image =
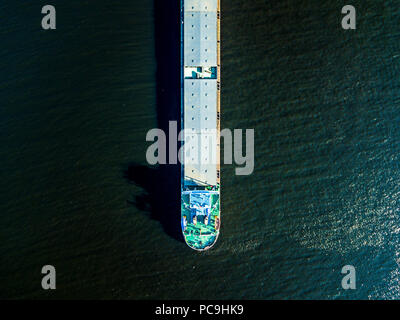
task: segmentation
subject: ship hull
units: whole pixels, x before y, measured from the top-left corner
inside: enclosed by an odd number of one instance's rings
[[[220,71],[220,0],[181,0],[181,123],[182,135],[181,139],[183,146],[180,158],[182,162],[181,173],[181,226],[184,239],[188,246],[195,250],[202,251],[211,248],[216,242],[219,236],[221,224],[220,175]]]

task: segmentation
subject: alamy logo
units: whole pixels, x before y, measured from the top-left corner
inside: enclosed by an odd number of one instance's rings
[[[44,30],[52,29],[56,29],[56,10],[54,6],[50,5],[46,5],[42,7],[42,14],[46,14],[42,19],[41,25]]]
[[[342,27],[344,30],[348,30],[350,29],[355,30],[356,28],[356,11],[353,5],[347,5],[342,8],[342,14],[347,14],[343,17],[342,22]]]
[[[41,273],[46,275],[42,278],[41,286],[42,285],[43,290],[54,289],[52,290],[56,289],[56,271],[54,266],[50,265],[46,265],[42,267]]]
[[[342,274],[346,274],[342,279],[341,285],[342,283],[342,288],[346,290],[351,289],[356,289],[356,274],[355,267],[351,265],[347,265],[343,267],[341,271]]]
[[[215,151],[219,145],[220,140],[224,141],[223,160],[223,164],[232,164],[234,159],[235,164],[239,166],[235,171],[236,175],[249,175],[253,173],[254,167],[254,129],[245,129],[245,152],[243,152],[243,129],[237,129],[232,130],[226,129],[219,131],[215,129],[204,129],[199,132],[188,129],[177,132],[177,121],[169,121],[168,148],[167,146],[167,135],[163,130],[156,128],[147,132],[146,141],[155,142],[148,147],[146,154],[147,162],[152,165],[159,164],[177,164],[178,162],[182,164],[213,164],[217,165],[221,163],[219,155]],[[182,147],[178,150],[178,142],[183,142]]]

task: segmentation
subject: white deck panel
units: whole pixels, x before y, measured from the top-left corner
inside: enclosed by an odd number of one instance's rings
[[[195,129],[197,133],[209,130],[216,129],[217,121],[216,117],[217,111],[217,79],[185,79],[184,84],[184,129]]]
[[[204,185],[216,185],[217,177],[217,162],[216,155],[217,147],[216,140],[217,134],[217,84],[215,79],[185,79],[184,84],[184,114],[185,144],[184,164],[185,172],[185,185],[191,185],[195,184]]]
[[[217,143],[216,134],[211,134],[207,135],[203,134],[189,133],[185,133],[184,160],[184,181],[185,185],[217,185],[217,174],[216,143]]]
[[[217,17],[215,13],[199,12],[185,12],[184,23],[184,66],[217,66]]]
[[[185,12],[190,11],[202,11],[217,12],[218,4],[218,0],[185,0],[184,3],[184,10]]]

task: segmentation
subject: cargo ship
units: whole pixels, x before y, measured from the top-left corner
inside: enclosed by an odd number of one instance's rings
[[[219,235],[221,225],[220,192],[220,85],[220,0],[181,0],[181,127],[183,135],[181,139],[183,146],[181,155],[181,227],[185,241],[190,248],[201,251],[211,248],[215,243]]]

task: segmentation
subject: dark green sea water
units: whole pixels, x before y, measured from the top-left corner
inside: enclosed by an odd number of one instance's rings
[[[400,2],[387,0],[353,1],[358,17],[356,31],[343,31],[340,25],[344,1],[288,0],[222,0],[222,126],[226,128],[255,128],[255,170],[251,176],[235,176],[234,166],[226,165],[222,168],[222,231],[216,247],[204,253],[193,252],[181,241],[176,231],[179,220],[174,221],[179,196],[174,189],[179,178],[174,167],[146,168],[146,131],[162,126],[175,117],[180,103],[175,89],[180,77],[174,71],[179,62],[176,46],[179,40],[178,1],[167,0],[125,1],[53,1],[57,11],[57,31],[41,30],[41,8],[46,1],[1,1],[0,6],[0,298],[78,298],[259,299],[304,298],[337,299],[400,298]],[[55,265],[57,272],[57,290],[48,292],[41,289],[41,267],[47,264]],[[346,291],[341,288],[341,267],[354,264],[357,272],[357,289]]]

